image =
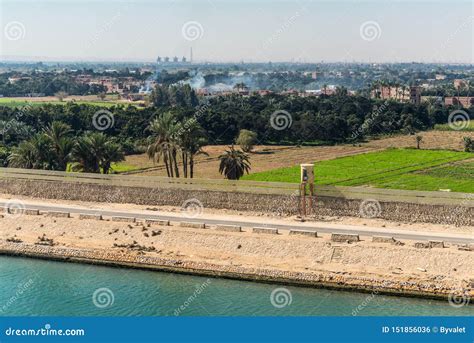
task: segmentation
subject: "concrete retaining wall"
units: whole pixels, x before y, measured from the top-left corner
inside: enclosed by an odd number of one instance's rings
[[[136,218],[132,217],[126,217],[114,216],[113,218],[112,216],[112,221],[117,222],[136,222]]]
[[[206,228],[206,224],[205,223],[187,222],[180,222],[180,226],[182,227],[193,228],[197,228],[204,229]]]
[[[258,227],[254,227],[252,230],[253,233],[273,234],[278,234],[278,230],[273,228]]]
[[[70,218],[70,213],[68,212],[60,212],[51,211],[46,213],[46,215],[50,217],[66,218]]]
[[[317,232],[313,231],[305,230],[297,230],[291,229],[289,233],[291,235],[300,235],[312,237],[317,237]]]
[[[121,203],[132,203],[142,205],[160,206],[167,205],[181,207],[184,201],[194,198],[198,199],[205,208],[228,209],[269,213],[287,216],[299,214],[298,197],[289,195],[271,194],[257,194],[253,193],[191,190],[164,188],[130,187],[115,185],[61,182],[55,181],[53,187],[51,182],[39,180],[9,179],[0,179],[0,188],[4,193],[50,199],[78,200],[83,201]],[[474,207],[447,205],[435,205],[380,201],[380,213],[378,217],[384,219],[405,222],[424,222],[442,224],[467,225],[474,226]],[[329,197],[315,197],[312,213],[323,216],[346,216],[359,217],[361,200]]]
[[[170,225],[170,221],[168,220],[157,220],[147,219],[149,220],[145,220],[145,224],[154,225],[164,226],[168,226]]]
[[[233,232],[242,232],[242,228],[240,226],[230,225],[217,225],[216,228],[216,230],[222,231]]]
[[[88,214],[81,214],[83,213],[79,214],[79,219],[84,220],[101,220],[103,219],[102,215]]]
[[[334,234],[334,232],[331,236],[331,240],[335,242],[357,242],[361,239],[359,239],[359,235],[349,234]]]

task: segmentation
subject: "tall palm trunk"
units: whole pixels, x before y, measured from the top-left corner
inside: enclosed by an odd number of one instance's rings
[[[193,178],[194,172],[194,163],[193,154],[191,153],[189,157],[190,173],[190,178]]]
[[[172,156],[171,151],[168,151],[169,166],[170,173],[170,177],[174,177],[173,166],[173,160]]]
[[[188,168],[187,161],[187,152],[183,151],[182,151],[182,155],[183,171],[184,177],[186,178],[188,177],[188,173],[187,166]]]
[[[173,162],[175,174],[176,177],[179,178],[179,170],[177,160],[177,153],[176,149],[173,149],[172,152]]]
[[[168,159],[166,154],[166,152],[164,156],[163,160],[164,158],[164,163],[166,168],[167,176],[170,177],[170,175],[171,177],[168,163]]]

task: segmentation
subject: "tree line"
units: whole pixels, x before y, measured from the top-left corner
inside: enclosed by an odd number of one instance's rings
[[[350,96],[344,88],[339,88],[334,95],[322,95],[318,97],[303,97],[279,94],[242,96],[236,94],[205,99],[199,98],[189,85],[157,86],[151,97],[151,106],[143,108],[127,105],[118,105],[108,109],[113,117],[113,125],[100,132],[93,125],[95,114],[103,108],[87,104],[68,103],[63,105],[48,104],[18,107],[0,106],[0,165],[21,166],[32,168],[64,170],[69,166],[76,164],[76,170],[99,172],[110,172],[110,166],[113,160],[121,160],[123,154],[147,153],[150,158],[164,163],[169,176],[193,177],[195,156],[202,153],[202,147],[207,144],[233,144],[242,129],[254,132],[258,144],[332,144],[360,141],[369,136],[398,133],[414,133],[431,128],[436,124],[447,123],[451,108],[435,103],[425,103],[417,106],[388,99],[372,99],[360,95]],[[90,161],[85,158],[86,154],[97,156]]]

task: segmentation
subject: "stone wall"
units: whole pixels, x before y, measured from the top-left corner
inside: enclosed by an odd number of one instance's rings
[[[199,200],[205,208],[227,209],[268,213],[285,216],[299,214],[298,203],[298,197],[289,195],[260,194],[239,192],[203,191],[163,188],[130,187],[114,185],[95,184],[68,182],[54,182],[31,180],[0,179],[0,193],[30,196],[40,198],[52,199],[75,200],[97,202],[128,203],[155,206],[167,205],[174,206],[181,206],[187,200],[195,198]],[[375,216],[383,219],[406,222],[420,222],[461,225],[474,225],[474,207],[435,205],[380,201],[376,207]],[[316,197],[312,210],[313,214],[324,216],[350,216],[357,217],[361,216],[362,200],[341,198],[321,197]],[[308,214],[311,209],[307,209]],[[369,213],[374,214],[374,210]]]

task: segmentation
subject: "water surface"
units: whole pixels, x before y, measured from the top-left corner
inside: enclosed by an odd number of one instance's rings
[[[48,261],[14,257],[0,256],[0,315],[69,316],[150,316],[173,315],[206,316],[229,315],[269,316],[292,315],[330,316],[373,315],[474,315],[473,307],[454,308],[446,301],[429,300],[340,291],[296,287],[165,273]]]

